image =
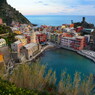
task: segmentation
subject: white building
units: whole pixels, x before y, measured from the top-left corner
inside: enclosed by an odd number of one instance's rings
[[[4,39],[0,39],[0,47],[6,46],[6,40]]]
[[[62,37],[61,40],[61,46],[64,47],[71,47],[72,45],[71,44],[75,41],[75,37]]]

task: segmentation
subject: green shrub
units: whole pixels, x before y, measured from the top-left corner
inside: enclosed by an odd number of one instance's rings
[[[13,84],[12,84],[7,81],[1,80],[0,78],[0,95],[38,95],[38,92],[33,91],[25,89],[19,88],[18,88]]]

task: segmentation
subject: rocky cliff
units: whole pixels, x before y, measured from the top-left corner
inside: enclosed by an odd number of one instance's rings
[[[19,22],[23,24],[24,23],[32,25],[36,25],[35,24],[31,24],[31,22],[26,18],[18,11],[14,8],[9,5],[6,0],[0,0],[0,18],[2,18],[4,22],[8,25],[10,25],[12,22],[13,21]]]

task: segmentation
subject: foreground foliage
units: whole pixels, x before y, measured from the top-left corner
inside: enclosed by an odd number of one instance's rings
[[[3,81],[5,80],[0,79],[0,95],[38,95],[38,92],[25,89],[19,88],[18,88],[13,84],[12,84],[7,81]]]
[[[61,80],[60,80],[58,85],[56,87],[56,75],[54,71],[53,73],[50,69],[47,74],[46,72],[45,74],[46,68],[44,65],[40,65],[40,63],[36,62],[38,63],[33,63],[32,65],[26,64],[21,64],[15,67],[15,68],[12,73],[13,74],[8,74],[4,76],[3,75],[5,74],[0,74],[0,75],[2,78],[2,79],[10,81],[11,85],[13,82],[16,86],[16,87],[15,91],[19,92],[21,94],[20,95],[23,95],[95,95],[94,93],[95,85],[94,81],[93,80],[93,76],[92,74],[89,76],[84,78],[86,79],[82,80],[80,73],[75,72],[74,79],[71,78],[69,74],[67,74],[64,72],[61,77]],[[6,86],[8,89],[7,89],[3,87],[6,90],[4,91],[8,91],[8,93],[11,93],[7,90],[11,90],[10,91],[14,92],[14,87],[15,87],[13,84],[12,87]],[[18,91],[20,91],[21,88],[21,92]],[[3,91],[2,88],[1,90]],[[24,94],[22,93],[25,92]],[[9,94],[12,95],[14,94]],[[2,71],[1,73],[3,73]],[[20,94],[17,94],[18,95],[19,95]],[[26,90],[27,89],[29,90]]]

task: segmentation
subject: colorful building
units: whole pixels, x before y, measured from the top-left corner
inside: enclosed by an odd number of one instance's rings
[[[72,43],[75,42],[75,38],[73,37],[62,37],[61,40],[61,46],[63,47],[67,47],[72,48],[73,44],[72,46]]]
[[[63,29],[67,27],[64,23],[61,27],[61,29]]]
[[[77,32],[81,32],[83,29],[84,28],[80,26],[75,29],[76,31]]]
[[[6,40],[4,39],[0,39],[0,47],[2,47],[6,46]]]
[[[47,41],[47,35],[45,34],[38,34],[36,35],[39,43],[42,43]]]
[[[73,26],[74,28],[74,24],[70,24],[71,29]]]
[[[21,55],[21,50],[23,46],[23,43],[22,42],[18,40],[18,41],[15,42],[11,44],[12,55],[13,59],[17,62],[18,60],[18,63]]]
[[[22,32],[17,30],[13,32],[16,34],[22,34]]]
[[[76,39],[74,45],[74,49],[78,50],[82,50],[86,45],[85,41],[85,37],[83,36],[80,36],[76,37]]]
[[[30,35],[31,37],[31,43],[37,43],[36,33],[34,31],[33,29]]]
[[[66,47],[71,48],[77,50],[82,50],[86,45],[85,41],[85,37],[83,36],[79,36],[77,37],[62,37],[61,40],[61,45],[62,47]]]
[[[3,24],[3,21],[0,17],[0,24]]]
[[[23,46],[27,44],[27,38],[26,40],[25,36],[21,35],[17,35],[16,37],[15,35],[15,39],[21,41],[23,45]]]
[[[94,33],[94,29],[85,28],[81,31],[85,34],[91,34],[93,31]]]
[[[2,53],[0,53],[0,63],[4,62],[4,57]]]
[[[50,33],[49,36],[49,40],[57,44],[60,44],[62,34],[58,33]]]
[[[34,43],[32,43],[25,45],[23,48],[23,52],[27,60],[28,59],[29,61],[29,59],[33,59],[31,58],[36,55],[41,49],[41,48],[38,44]]]
[[[74,36],[68,33],[64,33],[63,32],[62,37],[72,37]]]
[[[59,34],[57,36],[57,42],[56,40],[57,44],[59,44],[61,43],[61,38],[62,36],[63,35]]]
[[[32,33],[23,33],[23,34],[27,40],[27,44],[31,43],[31,35],[30,34]]]
[[[12,51],[15,52],[20,53],[20,49],[23,47],[23,43],[21,41],[17,41],[13,43],[12,42],[11,47]]]
[[[29,35],[26,36],[27,42],[27,44],[31,43],[31,36]]]
[[[84,35],[85,39],[87,44],[90,43],[91,36],[89,35]]]
[[[55,41],[54,36],[54,34],[52,32],[50,35],[50,41],[54,42]]]

